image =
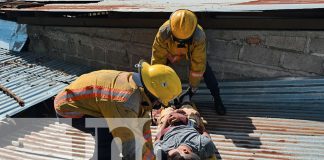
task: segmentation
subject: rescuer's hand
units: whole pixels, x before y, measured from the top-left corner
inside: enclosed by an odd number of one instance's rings
[[[191,104],[191,99],[194,94],[195,93],[197,89],[190,87],[188,87],[183,93],[179,95],[178,99],[179,99],[180,104],[184,105],[185,104]]]

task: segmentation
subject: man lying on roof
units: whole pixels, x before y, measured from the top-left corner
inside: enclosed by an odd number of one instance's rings
[[[210,136],[207,132],[203,124],[203,121],[199,114],[193,107],[189,105],[185,105],[179,109],[167,108],[162,110],[157,120],[158,126],[158,133],[156,137],[156,141],[154,143],[154,152],[158,160],[165,160],[172,159],[176,160],[181,159],[195,160],[204,159],[216,159],[215,153],[216,149],[214,144]]]

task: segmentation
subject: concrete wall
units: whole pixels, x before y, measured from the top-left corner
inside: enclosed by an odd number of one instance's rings
[[[324,75],[324,36],[324,32],[318,31],[272,31],[206,30],[208,42],[207,47],[208,60],[219,79],[236,79],[259,78],[277,77],[294,76],[313,76]],[[132,71],[134,64],[142,58],[149,61],[151,54],[151,46],[157,29],[130,29],[108,28],[91,28],[69,27],[52,27],[28,26],[28,33],[31,40],[29,48],[32,52],[40,54],[49,54],[50,56],[57,57],[69,62],[92,66],[101,69],[114,69]],[[177,69],[183,79],[188,74],[184,62]]]

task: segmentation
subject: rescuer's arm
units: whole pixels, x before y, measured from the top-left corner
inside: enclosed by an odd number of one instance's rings
[[[193,45],[193,49],[191,53],[190,60],[190,64],[191,62],[190,68],[189,83],[192,88],[198,88],[200,82],[203,77],[204,71],[205,73],[206,63],[206,40],[204,34],[199,36],[202,36],[196,40]]]
[[[154,40],[152,47],[152,51],[151,64],[166,64],[167,62],[167,53],[168,55],[166,40],[165,42],[166,37],[161,34],[164,34],[162,29],[160,28]]]

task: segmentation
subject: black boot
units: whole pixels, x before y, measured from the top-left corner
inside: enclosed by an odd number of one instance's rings
[[[224,106],[220,96],[218,95],[216,96],[214,96],[214,103],[216,110],[216,112],[220,115],[224,115],[226,114],[226,110],[225,106]]]
[[[226,114],[226,110],[222,102],[221,98],[219,94],[219,89],[217,80],[211,68],[207,61],[206,68],[206,69],[204,73],[204,80],[208,89],[209,89],[211,94],[214,98],[214,103],[216,110],[216,112],[220,115],[224,115]]]

